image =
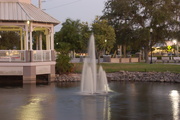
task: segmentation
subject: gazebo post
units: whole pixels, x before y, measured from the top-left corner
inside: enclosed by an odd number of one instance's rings
[[[32,51],[33,50],[32,47],[33,46],[32,41],[32,23],[30,23],[29,28],[29,33],[30,45],[30,50]]]
[[[40,32],[39,38],[40,50],[42,50],[42,33]]]
[[[49,30],[47,30],[45,31],[46,39],[46,50],[50,50],[50,39]]]
[[[29,37],[28,30],[28,25],[25,25],[25,50],[28,50],[28,35]]]
[[[51,27],[51,50],[54,50],[54,27]]]
[[[23,50],[26,50],[26,34],[25,30],[21,31],[24,33],[22,33],[23,35]]]
[[[22,32],[22,28],[20,31],[20,41],[21,43],[20,44],[21,48],[19,49],[23,50],[23,39]]]
[[[39,50],[39,36],[36,36],[36,50]]]

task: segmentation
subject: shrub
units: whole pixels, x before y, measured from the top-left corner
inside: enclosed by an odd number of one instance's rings
[[[58,54],[56,61],[56,73],[59,74],[66,74],[72,71],[73,67],[73,65],[74,64],[70,63],[70,59],[72,59],[68,56],[63,54]]]
[[[73,67],[73,65],[74,64],[70,63],[71,58],[68,56],[68,54],[70,50],[70,45],[69,43],[61,42],[57,45],[59,45],[56,50],[59,54],[57,55],[56,64],[56,73],[59,74],[66,74],[72,71]]]

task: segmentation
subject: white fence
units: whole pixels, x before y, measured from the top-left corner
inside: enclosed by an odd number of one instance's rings
[[[25,59],[30,59],[34,62],[40,62],[47,61],[51,61],[51,51],[49,50],[34,50],[30,52],[29,50],[28,52],[25,50],[0,50],[0,62],[24,62],[29,61]]]
[[[21,50],[0,50],[0,61],[9,62],[17,61],[18,62],[22,62],[26,61],[26,55],[25,51]]]
[[[49,50],[34,50],[33,53],[33,61],[51,61],[51,51]]]

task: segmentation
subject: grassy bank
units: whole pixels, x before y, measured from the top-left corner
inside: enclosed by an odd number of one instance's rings
[[[110,73],[111,72],[115,72],[123,70],[124,71],[132,71],[147,72],[145,71],[149,72],[153,72],[151,71],[158,72],[164,72],[168,71],[171,72],[180,73],[180,65],[170,64],[154,64],[138,63],[131,63],[127,64],[117,63],[104,63],[100,64],[102,65],[105,71]],[[75,63],[74,66],[74,72],[77,73],[81,73],[83,64],[81,63]]]

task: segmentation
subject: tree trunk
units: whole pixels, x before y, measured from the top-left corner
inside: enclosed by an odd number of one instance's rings
[[[100,65],[100,60],[101,52],[97,52],[98,58],[98,65]]]
[[[118,55],[122,57],[122,45],[118,45]]]
[[[120,56],[122,56],[122,45],[120,45]]]
[[[123,52],[125,59],[127,55],[126,54],[126,45],[123,45]]]
[[[98,55],[98,65],[100,65],[100,55]]]
[[[149,58],[148,54],[149,52],[148,47],[146,47],[144,48],[145,56],[145,63],[149,63]]]

